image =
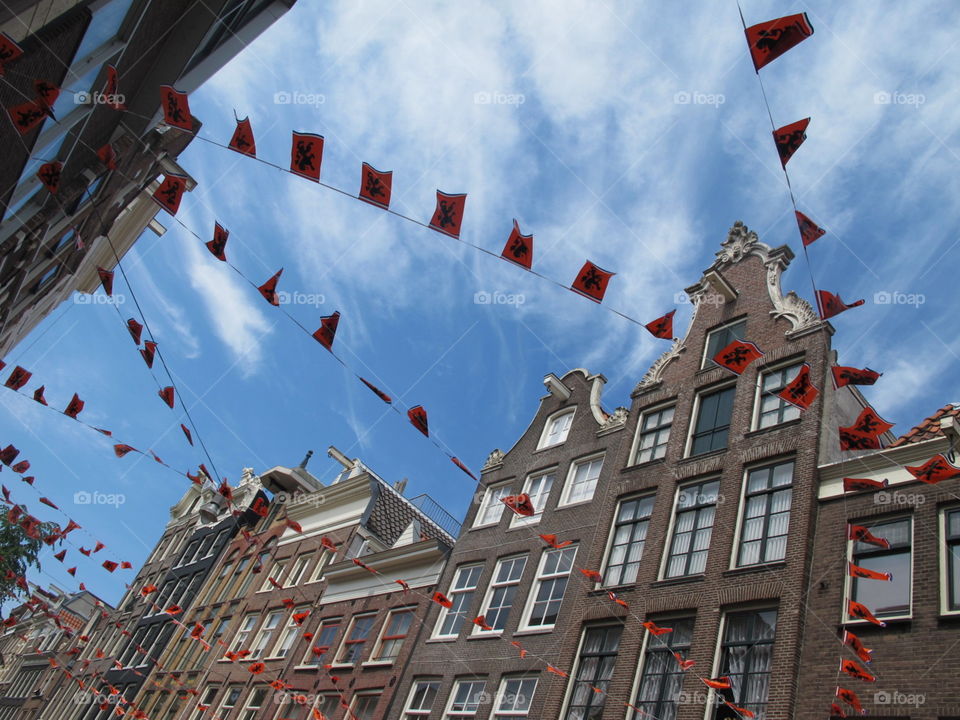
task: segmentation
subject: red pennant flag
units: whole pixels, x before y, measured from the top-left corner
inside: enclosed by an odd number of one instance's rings
[[[107,143],[97,151],[97,158],[107,169],[113,171],[118,169],[116,152],[111,144]]]
[[[141,589],[140,594],[145,597],[152,593],[157,591],[157,586],[153,585],[146,585]]]
[[[118,91],[118,73],[116,68],[112,65],[106,64],[107,80],[102,92],[105,101],[104,104],[111,109],[120,111],[127,108],[120,100],[121,96]]]
[[[708,687],[719,690],[732,688],[731,687],[728,676],[718,677],[720,678],[709,679],[703,678],[702,680]]]
[[[804,214],[798,211],[795,211],[798,226],[804,248],[808,246],[824,235],[826,231],[822,229],[818,226]]]
[[[886,549],[890,549],[890,544],[888,540],[875,536],[867,527],[853,524],[848,524],[848,539],[877,546]]]
[[[140,350],[140,352],[148,368],[152,368],[157,347],[157,343],[150,341],[144,341],[144,348]]]
[[[122,458],[127,454],[137,450],[133,447],[125,444],[115,444],[113,447],[115,454],[118,458]]]
[[[233,135],[228,146],[231,149],[251,157],[256,157],[256,146],[251,124],[248,117],[241,120],[237,119],[237,124]]]
[[[744,369],[754,361],[765,355],[754,343],[740,340],[734,340],[712,358],[714,362],[738,375],[742,373]]]
[[[727,700],[724,700],[724,705],[725,705],[741,715],[742,716],[748,718],[755,718],[755,713],[750,710],[736,705]]]
[[[495,630],[492,626],[488,625],[485,619],[485,615],[480,615],[475,617],[472,622],[483,630],[488,631]]]
[[[305,612],[295,613],[290,618],[295,622],[296,625],[300,626],[309,615],[309,611],[303,611]]]
[[[62,532],[62,536],[64,537],[71,532],[77,529],[81,529],[79,525],[70,518],[66,527]]]
[[[8,112],[18,132],[23,136],[29,133],[40,125],[48,114],[48,111],[40,101],[33,100],[8,108]]]
[[[843,644],[851,648],[861,661],[869,664],[872,660],[872,650],[866,649],[859,638],[849,631],[844,631],[843,638]]]
[[[836,687],[836,697],[840,699],[849,705],[854,708],[855,712],[859,714],[864,714],[865,712],[859,699],[855,692],[841,687]]]
[[[652,635],[657,636],[672,632],[672,628],[659,627],[652,621],[646,621],[642,623],[642,624],[645,629],[649,631]]]
[[[806,118],[776,129],[773,133],[774,139],[781,163],[784,168],[788,162],[802,144],[806,138],[806,130],[810,122],[810,118]]]
[[[695,665],[695,661],[686,659],[678,652],[674,651],[673,654],[676,660],[682,671],[688,670]]]
[[[475,481],[479,482],[478,478],[470,471],[468,467],[457,458],[455,457],[451,457],[451,461],[461,470]]]
[[[824,290],[818,290],[817,293],[821,319],[826,320],[835,316],[849,309],[863,305],[865,302],[862,298],[848,305],[843,302],[839,296]]]
[[[112,573],[116,570],[119,565],[115,562],[109,560],[105,560],[102,564],[102,567],[106,569],[107,571]]]
[[[665,339],[673,339],[673,320],[676,310],[671,310],[669,313],[643,326],[655,337]]]
[[[856,565],[852,562],[848,562],[848,570],[851,577],[855,577],[867,579],[872,579],[888,581],[892,581],[893,579],[892,573],[886,572],[880,572],[876,571]]]
[[[266,517],[269,511],[269,505],[265,499],[261,497],[257,497],[254,501],[250,508],[251,511],[260,517]]]
[[[185,425],[181,424],[180,427],[188,442],[193,447],[192,435],[189,429]]]
[[[542,534],[538,536],[546,543],[553,548],[558,549],[571,545],[574,541],[567,541],[559,542],[556,534]]]
[[[780,18],[751,26],[745,30],[748,45],[755,69],[757,73],[763,67],[782,55],[813,34],[813,29],[805,13],[801,13]]]
[[[218,223],[215,223],[214,236],[212,240],[205,243],[205,245],[212,255],[221,261],[226,261],[225,248],[228,238],[229,232]]]
[[[564,671],[548,663],[547,662],[546,669],[547,671],[557,675],[563,678],[567,678],[568,674]]]
[[[599,583],[602,582],[602,575],[598,572],[593,570],[580,568],[580,571],[587,579],[595,583]]]
[[[871,436],[876,437],[890,430],[895,425],[886,421],[882,418],[870,407],[865,407],[858,416],[854,424],[840,430],[849,430]]]
[[[174,174],[167,174],[154,193],[153,198],[162,208],[172,215],[176,215],[181,202],[182,196],[186,189],[188,177]]]
[[[22,481],[32,486],[33,485],[35,481],[35,477],[33,476],[25,476],[21,478]]]
[[[47,498],[45,497],[40,497],[38,501],[54,509],[59,510],[59,507]]]
[[[5,65],[20,57],[23,53],[22,49],[10,36],[5,33],[0,33],[0,77],[4,76]]]
[[[68,550],[64,549],[59,552],[54,555],[54,556],[58,561],[63,562],[64,562],[67,551]]]
[[[581,269],[571,287],[572,290],[600,304],[605,294],[609,281],[616,273],[606,271],[588,260]]]
[[[526,493],[515,495],[504,496],[501,500],[504,504],[518,515],[526,517],[530,517],[537,514],[529,496]]]
[[[67,571],[70,575],[75,577],[76,572],[77,568],[75,567],[71,567],[73,568],[68,568]]]
[[[519,265],[528,270],[532,268],[533,252],[533,235],[523,235],[520,231],[518,222],[515,218],[513,221],[513,228],[501,254],[504,259]]]
[[[389,207],[392,189],[392,171],[386,172],[379,171],[364,161],[362,164],[361,185],[358,197],[362,200],[385,209]]]
[[[847,428],[839,428],[840,449],[844,451],[855,450],[880,449],[881,445],[878,437],[865,433],[860,432]]]
[[[164,115],[164,123],[190,131],[194,127],[189,107],[187,94],[179,92],[171,86],[164,85],[160,87],[161,99],[161,105]]]
[[[34,88],[37,102],[45,109],[46,113],[50,117],[55,119],[51,109],[55,103],[61,92],[60,88],[45,80],[34,80]]]
[[[89,558],[91,554],[91,550],[81,547],[77,549],[83,554]]]
[[[433,601],[448,609],[452,608],[452,601],[443,594],[437,590],[432,597]]]
[[[83,410],[85,404],[75,392],[64,413],[66,415],[74,419],[77,419],[77,415]]]
[[[171,615],[171,616],[179,614],[183,612],[183,609],[178,605],[175,604],[168,607],[164,610],[165,613]]]
[[[848,714],[846,714],[838,703],[834,702],[835,703],[831,703],[829,716],[834,717],[846,718]]]
[[[42,385],[34,391],[33,399],[37,402],[43,405],[48,405],[44,395],[45,386]]]
[[[301,133],[294,131],[292,135],[291,163],[290,169],[293,173],[319,183],[322,159],[324,140],[323,136],[309,133]]]
[[[113,271],[105,269],[101,267],[97,267],[97,271],[105,294],[112,297],[114,273]]]
[[[410,421],[413,426],[426,436],[429,436],[427,413],[423,407],[418,405],[408,410],[407,414]]]
[[[256,662],[249,665],[248,669],[251,674],[259,674],[263,673],[266,668],[265,664],[261,662]]]
[[[864,605],[854,600],[850,599],[848,602],[848,613],[850,617],[865,620],[881,627],[885,627],[886,623],[881,621]]]
[[[141,340],[143,325],[133,318],[127,320],[127,327],[130,334],[136,345],[140,346]]]
[[[467,194],[447,194],[436,190],[437,202],[435,211],[429,224],[431,228],[455,238],[459,238]]]
[[[611,591],[608,591],[608,596],[610,600],[625,608],[629,609],[629,605],[623,600],[615,593]]]
[[[327,536],[321,536],[321,546],[330,551],[336,554],[337,550],[337,547]]]
[[[33,374],[19,365],[14,367],[14,369],[6,381],[5,386],[14,390],[19,390],[29,381]]]
[[[121,569],[132,569],[132,566],[133,567],[131,563],[127,561],[121,561],[120,566]]]
[[[276,292],[276,287],[279,279],[284,269],[282,268],[262,285],[258,287],[258,290],[265,300],[272,305],[279,306],[280,302]]]
[[[384,402],[388,404],[392,404],[392,398],[365,379],[360,377],[361,382]]]
[[[295,521],[291,520],[292,519],[287,518],[285,522],[286,526],[294,531],[298,533],[302,533],[303,529],[301,525]]]
[[[321,317],[321,325],[319,329],[312,334],[313,338],[319,342],[327,351],[332,351],[332,345],[334,340],[340,317],[340,313],[337,311],[331,315]]]
[[[798,407],[802,410],[808,409],[820,392],[812,383],[810,379],[810,364],[804,363],[795,379],[789,383],[778,393],[778,397]]]
[[[928,484],[935,484],[955,477],[960,476],[960,469],[951,464],[943,454],[938,454],[922,465],[920,466],[906,466],[905,468],[914,478]]]
[[[851,659],[841,659],[840,664],[840,670],[853,677],[868,682],[876,682],[876,677],[870,673],[858,663]]]
[[[159,397],[172,409],[175,404],[175,391],[173,386],[167,386],[158,391]]]
[[[862,385],[867,386],[875,384],[882,374],[871,370],[869,368],[859,369],[851,367],[839,366],[832,366],[832,371],[835,383],[837,388],[847,385]]]
[[[58,193],[62,172],[62,163],[56,162],[42,164],[39,168],[36,176],[50,193],[54,195]]]
[[[523,659],[527,655],[527,651],[524,649],[519,641],[511,641],[511,645],[515,646],[520,652],[520,658]]]
[[[397,579],[393,581],[400,585],[403,590],[404,594],[406,594],[410,591],[410,587],[408,583],[401,579]]]

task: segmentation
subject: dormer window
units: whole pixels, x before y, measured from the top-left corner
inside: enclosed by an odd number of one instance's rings
[[[571,425],[575,410],[571,409],[563,411],[552,416],[547,420],[544,431],[537,449],[541,449],[561,444],[566,441]]]
[[[702,368],[708,368],[715,367],[716,363],[713,362],[713,358],[722,350],[735,340],[744,340],[746,331],[746,320],[744,319],[723,326],[715,329],[708,334]]]

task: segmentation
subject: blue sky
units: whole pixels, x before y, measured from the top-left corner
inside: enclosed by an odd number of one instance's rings
[[[536,238],[535,266],[550,277],[570,281],[586,257],[615,272],[605,302],[645,321],[678,307],[677,332],[683,334],[691,307],[676,295],[699,278],[735,220],[742,220],[767,243],[801,248],[766,114],[733,2],[677,7],[651,3],[531,2],[504,7],[486,3],[302,2],[189,99],[205,135],[226,144],[234,128],[233,113],[251,118],[260,158],[287,165],[291,129],[325,135],[322,180],[355,194],[362,160],[394,173],[393,208],[427,222],[438,190],[469,193],[462,237],[499,253],[515,219]],[[200,184],[184,198],[179,218],[207,238],[216,219],[231,231],[227,254],[248,276],[262,282],[283,266],[280,288],[311,303],[286,306],[306,327],[318,327],[320,315],[342,312],[336,347],[353,365],[407,405],[424,404],[434,433],[477,473],[490,449],[509,449],[536,411],[544,374],[584,367],[607,376],[604,406],[629,405],[629,392],[667,344],[590,302],[375,208],[197,140],[179,159]],[[956,84],[958,6],[946,1],[892,8],[867,2],[779,4],[745,0],[747,24],[806,10],[816,35],[762,71],[777,126],[812,116],[807,140],[788,166],[801,209],[830,232],[809,250],[819,286],[868,303],[834,320],[841,362],[886,373],[866,395],[900,433],[948,401],[960,400],[952,262],[960,258],[958,226],[960,93]],[[197,240],[161,212],[166,235],[145,234],[124,264],[220,473],[236,482],[242,469],[297,464],[309,448],[316,451],[309,469],[327,482],[339,467],[324,454],[331,443],[391,481],[409,477],[408,496],[428,492],[461,518],[473,491],[471,481],[233,273],[216,262]],[[142,563],[186,483],[140,455],[115,459],[105,438],[8,392],[0,397],[3,436],[31,460],[38,488],[125,560]],[[69,304],[60,308],[5,359],[31,369],[52,403],[64,408],[75,391],[88,403],[82,417],[184,469],[205,460],[179,434],[180,415],[167,409],[115,311],[106,304]],[[90,590],[115,603],[131,571],[112,576],[68,548]],[[10,474],[2,481],[41,517],[64,521]],[[783,286],[813,299],[802,254],[784,277]],[[122,506],[74,504],[77,491],[124,494]],[[59,563],[48,558],[39,579],[76,587]],[[481,292],[522,297],[522,304],[477,304]],[[128,294],[118,275],[116,294]]]

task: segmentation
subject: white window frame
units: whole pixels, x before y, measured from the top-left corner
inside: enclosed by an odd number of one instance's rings
[[[557,447],[564,444],[569,436],[569,433],[572,427],[576,411],[576,405],[572,408],[564,408],[551,414],[545,421],[536,449],[540,450]],[[556,421],[568,415],[570,419],[566,427],[562,432],[563,436],[561,440],[548,444],[547,441],[552,433],[553,426]]]
[[[226,691],[216,714],[224,717],[225,713],[223,712],[226,708],[228,714],[236,708],[238,702],[242,696],[244,686],[241,684],[228,684],[226,687]],[[234,700],[232,705],[228,706],[226,704],[230,696],[232,690],[236,690],[238,694]]]
[[[674,415],[671,420],[670,427],[667,438],[667,447],[673,436],[676,418],[677,401],[675,398],[664,402],[659,403],[643,409],[640,414],[636,427],[628,459],[628,467],[662,460],[664,458],[652,458],[639,463],[637,456],[640,450],[639,446],[645,420],[652,414],[658,414],[670,408],[674,408]]]
[[[410,637],[410,633],[416,620],[416,605],[393,608],[388,612],[375,641],[369,660],[363,665],[390,665],[394,664],[399,656],[403,646]],[[410,624],[400,643],[400,648],[395,658],[379,658],[380,654],[383,650],[384,640],[392,620],[399,614],[409,614],[411,617]]]
[[[588,503],[592,502],[600,485],[600,478],[603,472],[605,457],[605,452],[600,452],[580,458],[578,458],[570,463],[564,483],[560,500],[557,507],[565,507]],[[591,464],[599,460],[600,462],[600,467],[597,473],[597,477],[594,483],[593,488],[589,497],[573,500],[570,499],[577,470],[579,467]]]
[[[514,479],[502,482],[494,483],[487,486],[476,515],[474,519],[473,528],[491,527],[497,525],[503,517],[503,511],[506,507],[502,501],[503,497],[512,494]],[[496,516],[496,520],[491,520],[481,523],[481,519],[485,517],[485,513],[496,507],[499,507],[499,511]]]
[[[250,660],[259,660],[266,656],[263,655],[271,645],[273,633],[280,627],[284,612],[283,610],[276,609],[272,610],[268,610],[258,630],[255,638],[250,648],[251,654],[245,659]],[[271,627],[267,627],[272,618],[276,618],[275,624]]]
[[[546,505],[557,483],[558,467],[547,469],[528,474],[522,485],[521,493],[526,494],[530,497],[535,513],[531,516],[524,516],[511,512],[510,528],[539,524]],[[535,496],[530,494],[530,490],[533,483],[548,477],[551,478],[549,487],[545,493],[539,493]]]
[[[260,588],[257,592],[260,593],[266,592],[274,588],[270,580],[272,577],[279,585],[284,586],[283,577],[287,562],[285,558],[274,561]]]
[[[514,597],[508,616],[512,614],[517,605],[516,601],[529,558],[527,552],[498,558],[488,582],[480,608],[480,615],[486,616],[490,609],[490,604],[495,590],[502,587],[517,586],[518,590]],[[519,577],[515,580],[504,582],[497,582],[497,577],[502,566],[506,563],[515,561],[523,559],[523,565]],[[471,635],[497,636],[502,635],[505,630],[486,630],[474,624]]]
[[[714,358],[707,356],[707,351],[710,344],[710,337],[716,333],[723,331],[729,328],[742,323],[746,325],[747,321],[747,317],[741,317],[715,327],[706,334],[701,358],[700,369],[712,369],[706,364]],[[724,348],[721,346],[718,352]]]
[[[802,416],[802,410],[796,406],[781,399],[781,401],[796,409],[797,417],[760,428],[762,389],[765,378],[774,373],[778,373],[796,367],[798,371],[794,377],[787,381],[787,385],[798,375],[804,364],[804,359],[793,359],[762,368],[756,377],[753,410],[750,427],[752,431],[771,429],[790,422],[794,422]]]
[[[255,685],[251,687],[238,720],[247,720],[249,715],[249,720],[253,720],[262,709],[268,698],[268,693],[265,687],[259,685]],[[253,704],[257,697],[258,693],[262,693],[262,697],[260,697],[259,704],[255,706]]]
[[[743,469],[735,530],[728,569],[762,568],[767,565],[781,564],[786,561],[786,548],[783,559],[744,565],[739,565],[738,561],[745,517],[747,492],[750,472],[767,469],[790,463],[794,464],[790,483],[777,489],[791,488],[791,500],[788,523],[787,543],[789,543],[789,523],[793,520],[794,500],[793,493],[795,486],[797,467],[796,457],[789,456],[781,458],[765,460],[759,463],[748,466]],[[776,490],[767,490],[766,493],[776,492]],[[770,538],[763,537],[764,543]]]
[[[702,573],[690,575],[682,575],[668,578],[666,574],[670,559],[680,494],[688,488],[713,482],[721,483],[721,475],[700,478],[691,482],[686,482],[675,489],[672,507],[663,549],[660,566],[657,577],[659,581],[693,577]],[[713,541],[712,530],[717,526],[715,509],[714,522],[711,528],[711,545]],[[714,505],[715,508],[719,508],[721,494],[718,486],[718,498]]]
[[[939,589],[940,603],[940,615],[952,617],[960,616],[960,609],[950,610],[950,579],[949,556],[947,545],[948,526],[947,515],[953,512],[960,512],[960,505],[948,505],[939,509],[938,516],[938,522],[940,585]]]
[[[363,698],[376,698],[378,705],[383,693],[382,689],[380,690],[365,690],[354,692],[350,703],[349,714],[349,718],[359,717],[355,715],[355,710],[359,702]]]
[[[330,553],[326,552],[321,549],[319,552],[319,557],[309,579],[305,584],[315,583],[321,581],[323,577],[323,573],[331,555]]]
[[[295,647],[297,643],[297,639],[301,634],[301,626],[296,623],[294,616],[310,609],[310,605],[302,605],[293,609],[282,628],[276,642],[270,651],[269,659],[276,659],[289,657],[291,652]],[[284,645],[289,639],[289,645],[284,649]]]
[[[288,577],[282,584],[285,588],[298,586],[301,582],[306,574],[311,562],[312,563],[314,552],[308,552],[302,554],[295,559],[294,564]]]
[[[904,512],[888,516],[858,518],[854,523],[866,526],[903,520],[908,520],[910,528],[910,588],[909,611],[903,614],[878,616],[881,621],[912,619],[914,615],[915,604],[914,589],[917,581],[915,573],[916,555],[917,546],[915,542],[916,520],[913,514]],[[848,615],[847,599],[858,600],[853,595],[853,578],[849,572],[844,572],[843,602],[841,604],[841,624],[845,626],[858,626],[871,625],[870,621],[852,618]],[[853,552],[855,541],[847,538],[846,559],[848,563],[853,563]],[[873,611],[869,603],[864,603]],[[878,583],[885,581],[879,580],[873,580]],[[943,539],[941,535],[938,540]]]
[[[364,651],[368,647],[376,625],[376,618],[378,613],[376,611],[359,613],[351,617],[333,659],[332,665],[336,667],[352,667],[362,664]],[[356,626],[358,620],[372,618],[373,622],[362,642],[349,642],[352,633]],[[361,645],[360,655],[352,662],[347,662],[341,659],[348,645]]]
[[[533,688],[530,692],[530,701],[528,705],[532,705],[538,684],[539,679],[537,676],[525,675],[502,676],[494,701],[490,716],[491,720],[501,720],[505,718],[526,718],[530,717],[530,710],[524,711],[520,711],[508,709],[501,709],[500,705],[507,696],[507,687],[509,683],[516,682],[522,683],[520,687],[517,692],[512,695],[516,696],[522,689],[522,684],[529,682],[533,682]]]
[[[703,397],[730,389],[734,389],[734,402],[736,402],[736,381],[732,381],[704,387],[696,391],[691,415],[689,420],[684,452],[684,458],[699,457],[719,452],[721,450],[713,450],[693,455],[694,437],[696,433],[696,428]],[[725,449],[729,449],[730,433],[733,427],[733,422],[735,407],[731,411],[731,421],[728,430],[728,441]]]
[[[782,618],[782,605],[769,601],[758,601],[721,610],[716,639],[710,677],[716,678],[720,673],[726,627],[730,615],[753,611],[761,612],[773,610],[777,613],[777,625],[779,629]],[[717,709],[717,691],[708,687],[706,705],[705,720],[711,720]],[[768,687],[767,706],[770,706],[772,682]],[[771,663],[770,679],[774,678],[775,666]],[[776,650],[777,636],[775,627],[774,650]]]
[[[578,676],[582,657],[583,648],[588,630],[612,627],[615,626],[609,622],[596,623],[592,622],[581,625],[572,669],[566,680],[566,688],[564,692],[564,697],[559,718],[566,718],[569,711],[569,706],[573,697],[576,680]],[[621,648],[623,641],[623,633],[621,633],[619,642]],[[604,701],[604,712],[609,708]],[[610,679],[610,684],[614,683],[612,682],[615,675]],[[614,664],[614,674],[616,671],[616,664]]]
[[[644,540],[644,549],[638,562],[642,563],[647,551],[646,545],[649,539],[649,525],[653,516],[653,510],[656,506],[656,494],[646,491],[633,494],[618,498],[605,547],[602,568],[602,574],[605,578],[608,569],[618,522],[618,518],[621,506],[625,503],[635,501],[642,502],[649,499],[653,500],[650,514],[645,520],[648,524],[648,533]],[[628,583],[624,583],[607,585],[605,581],[601,581],[601,586],[607,588],[636,584],[637,580]],[[638,578],[640,570],[638,567]]]
[[[486,691],[487,679],[474,677],[461,677],[454,680],[443,714],[443,720],[455,720],[458,718],[477,718],[486,699]],[[466,697],[479,697],[476,710],[472,711],[466,711],[462,710],[456,711],[452,709],[457,695],[457,691],[460,686],[467,683],[480,685],[480,690],[473,693]]]
[[[455,601],[457,595],[462,595],[469,592],[475,594],[478,587],[483,576],[484,564],[473,562],[461,565],[456,567],[448,589],[446,595],[450,600]],[[463,623],[454,634],[441,634],[440,630],[444,623],[449,613],[449,608],[442,607],[437,619],[432,635],[432,639],[455,639],[463,629]],[[471,587],[466,587],[454,589],[461,573],[465,572],[469,572],[478,567],[482,569],[477,578],[476,583]],[[469,609],[467,609],[467,617],[469,617]],[[467,621],[465,617],[464,623]]]
[[[233,638],[232,647],[227,649],[235,653],[241,650],[256,626],[259,615],[256,613],[249,613],[242,618],[239,626]]]
[[[416,678],[412,683],[404,708],[403,720],[409,720],[417,718],[425,718],[430,715],[442,684],[442,678]],[[428,708],[412,708],[412,704],[419,690],[421,685],[435,685],[433,700]]]
[[[336,636],[343,627],[343,616],[330,617],[322,618],[318,624],[308,648],[298,666],[300,668],[315,668],[321,665],[320,659],[313,652],[313,647],[324,647],[317,644],[325,627],[335,626],[337,629],[332,639],[336,641]],[[339,649],[339,644],[335,642],[331,642],[327,647],[326,656],[331,650]]]
[[[555,628],[556,624],[531,625],[532,613],[537,600],[540,585],[545,580],[550,580],[561,577],[565,574],[568,579],[561,597],[561,610],[563,600],[570,585],[570,579],[574,570],[579,547],[578,543],[559,549],[548,548],[542,552],[537,568],[536,574],[529,589],[525,605],[518,628],[518,632],[535,632],[539,631],[548,632]],[[565,573],[553,573],[549,575],[544,574],[547,558],[557,553],[566,553],[573,552],[570,569]]]

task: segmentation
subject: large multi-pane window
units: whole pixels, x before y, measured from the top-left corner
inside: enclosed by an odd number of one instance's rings
[[[308,611],[308,606],[304,605],[294,609],[287,621],[286,625],[276,647],[272,651],[271,657],[286,657],[297,641],[301,634],[301,626],[297,624],[295,616]]]
[[[764,720],[768,696],[777,614],[777,609],[739,611],[727,614],[725,618],[718,676],[728,676],[731,689],[719,691],[728,696],[719,699],[715,718],[724,717],[727,709],[721,702],[725,699],[756,714],[754,720]]]
[[[267,694],[266,688],[259,687],[251,690],[248,700],[241,715],[240,720],[255,720],[264,704]]]
[[[286,560],[278,560],[274,562],[269,574],[265,578],[258,592],[264,592],[270,590],[273,586],[272,580],[282,585],[282,578],[286,564]]]
[[[617,656],[622,629],[622,625],[585,628],[572,684],[565,720],[597,720],[602,716],[609,682],[612,676]],[[594,688],[603,691],[597,693]]]
[[[537,677],[505,677],[502,681],[495,703],[495,709],[492,716],[493,720],[509,720],[513,718],[529,718],[530,709],[537,685]]]
[[[711,480],[691,485],[678,489],[673,531],[665,573],[665,578],[672,578],[703,573],[705,569],[715,515],[720,480]]]
[[[569,410],[556,415],[548,419],[544,433],[539,444],[538,449],[549,447],[561,444],[565,441],[568,436],[574,414],[574,410]]]
[[[190,716],[190,720],[200,720],[205,712],[201,707],[211,707],[216,696],[219,690],[218,686],[214,685],[206,688],[200,697],[198,705],[199,705]],[[142,707],[148,707],[148,713],[150,710],[145,702]]]
[[[413,683],[404,713],[405,720],[409,720],[417,718],[425,718],[429,716],[439,689],[440,683],[438,680],[421,680]]]
[[[236,685],[228,687],[221,705],[218,715],[225,718],[233,709],[238,701],[243,689],[243,685]]]
[[[737,566],[746,566],[780,561],[785,558],[790,516],[794,462],[789,461],[774,465],[750,470],[747,472]]]
[[[954,509],[946,512],[944,517],[945,527],[945,542],[947,587],[946,606],[948,611],[960,611],[960,509]]]
[[[760,379],[757,424],[757,428],[766,428],[799,418],[801,413],[800,408],[777,396],[785,387],[796,378],[802,366],[800,363],[763,373]]]
[[[448,719],[461,718],[475,718],[478,710],[485,697],[484,689],[486,681],[480,680],[466,680],[462,679],[456,681],[452,690],[444,718]]]
[[[874,571],[891,573],[893,579],[889,581],[851,577],[853,599],[865,605],[879,618],[909,615],[911,611],[912,571],[911,543],[912,537],[911,520],[908,516],[877,522],[863,523],[873,535],[887,540],[890,548],[882,548],[875,545],[856,541],[852,543],[852,563]]]
[[[385,623],[379,643],[373,657],[374,662],[394,662],[399,655],[402,646],[410,630],[414,615],[414,608],[404,608],[391,611]]]
[[[459,567],[447,595],[452,604],[450,608],[445,608],[441,611],[436,632],[436,636],[453,636],[457,635],[468,613],[483,568],[482,564]]]
[[[574,545],[559,549],[551,549],[543,553],[535,582],[531,590],[531,598],[532,602],[528,603],[528,615],[524,624],[525,628],[546,628],[555,626],[578,547]]]
[[[500,520],[505,506],[502,499],[512,493],[512,486],[508,483],[488,487],[485,492],[479,509],[474,522],[474,527],[496,524]]]
[[[722,350],[735,340],[742,340],[745,338],[746,326],[746,320],[741,320],[710,331],[708,335],[705,351],[703,367],[713,367],[717,364],[712,359]]]
[[[340,696],[336,693],[326,693],[321,695],[317,700],[315,707],[323,716],[332,717],[340,706]]]
[[[304,578],[307,568],[312,560],[312,553],[307,553],[300,556],[297,560],[289,576],[284,584],[287,587],[298,586]]]
[[[563,504],[570,504],[592,500],[603,464],[603,456],[575,462],[571,467],[564,491]]]
[[[610,547],[603,582],[607,586],[630,584],[636,581],[646,539],[649,521],[654,503],[654,496],[621,499],[618,507],[610,542]]]
[[[343,664],[356,664],[360,659],[376,618],[376,613],[353,616],[336,662]]]
[[[698,402],[699,406],[692,436],[691,455],[697,455],[727,448],[728,437],[732,414],[735,386],[730,386],[721,389],[699,395]]]
[[[674,405],[645,412],[642,417],[639,427],[637,446],[634,463],[639,464],[662,458],[664,458],[671,431],[675,409]]]
[[[274,634],[278,627],[283,614],[282,611],[276,610],[268,613],[253,645],[250,657],[252,659],[258,659],[270,644]]]
[[[555,473],[552,471],[528,477],[523,486],[522,493],[528,494],[535,513],[531,516],[524,516],[514,513],[511,519],[511,527],[534,524],[539,522],[554,483]]]
[[[245,616],[242,621],[240,627],[234,637],[233,645],[231,649],[234,652],[244,649],[249,639],[251,633],[257,622],[258,616],[255,612]]]
[[[375,711],[380,699],[380,693],[364,692],[366,693],[356,693],[350,708],[350,713],[355,720],[375,720]]]
[[[690,647],[694,622],[691,617],[659,622],[673,631],[660,635],[648,634],[646,650],[643,657],[642,672],[637,691],[636,698],[633,703],[643,714],[634,712],[630,715],[629,720],[640,720],[645,717],[654,717],[660,720],[674,720],[685,674],[678,662],[674,653],[679,653],[681,657],[685,658]]]
[[[341,624],[341,618],[329,618],[321,621],[320,625],[312,640],[312,644],[306,653],[303,660],[303,664],[308,665],[318,665],[329,662],[329,660],[325,660],[335,640]]]
[[[483,630],[478,627],[475,632],[498,632],[503,631],[512,608],[521,578],[526,565],[527,555],[522,555],[498,560],[481,612],[485,619],[486,623],[493,630]]]
[[[232,577],[228,580],[224,582],[218,594],[215,602],[223,602],[230,593],[230,588],[236,584],[244,573],[250,561],[249,557],[240,558]],[[233,597],[242,597],[242,594],[236,593]]]

